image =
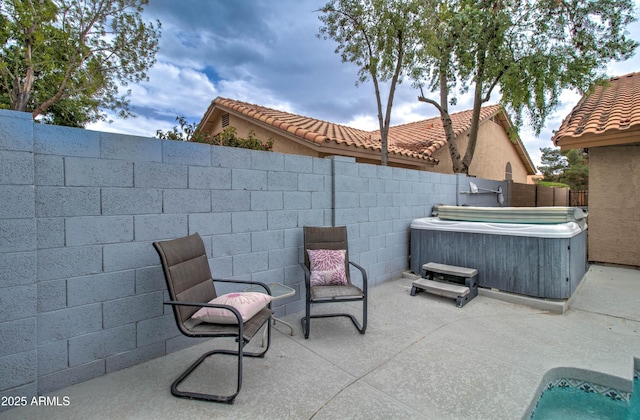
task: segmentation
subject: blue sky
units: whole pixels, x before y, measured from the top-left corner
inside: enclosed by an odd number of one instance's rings
[[[149,72],[150,81],[132,86],[131,108],[138,118],[121,119],[114,117],[111,124],[102,122],[91,125],[89,129],[153,137],[158,129],[166,131],[174,127],[176,116],[185,116],[190,123],[199,121],[213,99],[222,96],[368,130],[378,129],[373,85],[369,82],[356,86],[357,70],[352,64],[343,63],[335,51],[336,43],[316,38],[320,25],[318,10],[327,0],[151,0],[143,15],[148,20],[160,19],[162,26],[162,36],[156,64]],[[561,96],[561,105],[547,120],[546,126],[537,138],[525,124],[519,134],[535,164],[539,166],[540,148],[551,146],[551,136],[581,97],[576,92],[564,92]],[[401,85],[395,95],[391,124],[396,125],[437,116],[435,107],[417,101],[418,92],[408,82]],[[610,76],[621,75],[640,70],[640,52],[624,63],[612,63],[607,70]],[[472,105],[469,96],[462,96],[452,112],[470,109]],[[629,30],[633,39],[640,40],[640,23],[636,22]],[[497,103],[499,98],[495,93],[490,103]],[[636,13],[640,7],[640,0],[636,0]]]

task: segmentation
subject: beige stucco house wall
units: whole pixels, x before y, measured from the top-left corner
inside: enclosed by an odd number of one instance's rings
[[[530,172],[524,164],[522,159],[518,154],[503,126],[492,119],[483,122],[480,126],[478,133],[478,139],[473,159],[469,169],[469,175],[487,179],[500,180],[510,179],[519,183],[526,183]],[[444,146],[432,155],[441,162],[435,167],[429,170],[449,174],[453,173],[452,168],[452,163],[448,147]],[[465,133],[458,138],[458,144],[461,155],[467,150],[468,138]],[[507,163],[511,169],[511,179],[506,176]]]
[[[640,267],[640,103],[637,99],[640,88],[640,72],[610,78],[607,84],[595,86],[593,90],[584,96],[564,121],[554,137],[554,143],[564,151],[575,148],[588,149],[589,163],[588,259],[593,262],[610,263]]]
[[[597,147],[589,150],[590,179],[589,184],[589,259],[593,261],[640,266],[640,144],[619,146]]]

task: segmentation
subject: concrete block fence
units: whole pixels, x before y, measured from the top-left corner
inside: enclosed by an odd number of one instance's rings
[[[306,225],[347,225],[349,234],[351,258],[367,268],[371,286],[396,278],[409,267],[409,225],[412,219],[429,215],[434,204],[459,202],[458,185],[466,184],[456,176],[355,163],[353,158],[336,157],[325,159],[146,138],[38,124],[26,113],[0,110],[0,395],[33,397],[167,354],[192,344],[176,331],[170,308],[163,305],[166,289],[158,258],[151,242],[199,232],[205,241],[213,276],[285,283],[298,291],[295,297],[274,303],[276,315],[285,315],[303,310],[304,284],[299,262],[303,260],[302,227]]]

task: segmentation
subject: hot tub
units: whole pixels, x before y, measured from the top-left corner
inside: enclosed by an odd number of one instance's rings
[[[443,220],[437,217],[414,219],[411,225],[411,271],[421,275],[421,265],[432,262],[478,269],[478,286],[539,298],[564,299],[570,298],[586,272],[586,223],[582,226],[575,221],[545,224],[480,222],[452,220]]]

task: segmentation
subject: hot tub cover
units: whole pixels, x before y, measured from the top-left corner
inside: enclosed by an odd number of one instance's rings
[[[573,207],[486,207],[452,206],[440,205],[434,207],[434,215],[443,220],[500,223],[535,224],[557,224],[571,222],[576,222],[583,230],[586,226],[586,220],[587,212],[581,208]]]
[[[422,218],[414,219],[409,227],[414,230],[424,230],[496,235],[541,238],[571,238],[581,233],[584,229],[575,222],[569,222],[550,224],[493,223],[491,222],[473,222],[453,220],[443,220],[437,217]]]

